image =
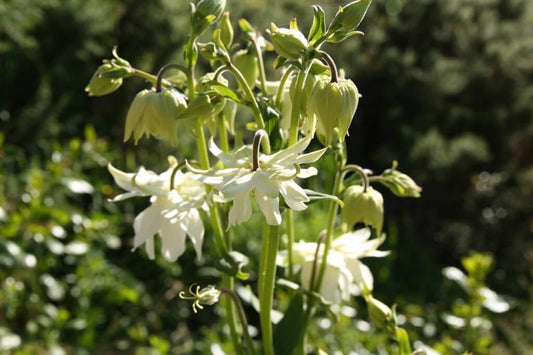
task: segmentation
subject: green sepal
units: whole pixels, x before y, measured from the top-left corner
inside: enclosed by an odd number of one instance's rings
[[[313,5],[314,16],[313,23],[308,36],[308,40],[311,47],[319,40],[324,36],[326,29],[325,18],[325,14],[323,9],[318,5]]]
[[[242,268],[248,265],[249,261],[248,257],[238,252],[234,251],[230,251],[221,258],[216,261],[214,266],[218,270],[233,277],[235,277],[241,280],[246,280],[249,278],[249,274],[242,271]]]
[[[189,37],[189,39],[184,46],[184,60],[190,68],[196,64],[198,57],[198,50],[196,42],[192,37]]]
[[[286,354],[288,355],[293,354],[299,343],[301,342],[305,332],[305,327],[302,326],[305,317],[303,297],[302,293],[298,292],[293,296],[285,313],[284,316],[274,329],[274,348],[276,354]]]
[[[224,85],[217,82],[212,81],[210,84],[211,88],[214,90],[219,94],[236,102],[243,104],[247,104],[248,102],[241,94],[231,89]]]
[[[270,145],[272,150],[276,151],[280,149],[283,143],[283,140],[280,131],[279,127],[280,115],[278,111],[263,101],[261,99],[258,103],[265,123],[265,129],[269,136]]]
[[[334,43],[338,43],[354,35],[363,35],[365,34],[361,31],[347,31],[349,32],[343,31],[338,31],[332,35],[327,37],[327,42]]]
[[[412,353],[410,344],[408,334],[405,329],[398,327],[396,327],[395,332],[395,337],[398,343],[399,347],[399,354],[402,355],[409,355]]]

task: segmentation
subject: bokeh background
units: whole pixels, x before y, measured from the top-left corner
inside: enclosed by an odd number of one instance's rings
[[[182,61],[181,48],[189,31],[189,2],[174,0],[2,0],[0,6],[0,352],[21,354],[104,353],[172,354],[207,353],[230,348],[224,327],[216,322],[217,308],[194,315],[187,302],[176,299],[177,292],[193,282],[216,282],[217,273],[206,259],[215,252],[210,242],[205,245],[207,257],[198,262],[191,249],[173,265],[161,259],[150,261],[142,251],[131,252],[133,217],[146,206],[147,201],[127,201],[113,205],[106,200],[119,192],[105,168],[108,161],[131,172],[140,164],[155,170],[163,166],[169,152],[181,158],[194,154],[194,146],[183,140],[178,153],[157,141],[142,141],[142,150],[122,141],[124,117],[134,95],[147,84],[134,78],[111,96],[88,98],[83,89],[103,58],[109,58],[113,45],[119,45],[119,54],[138,68],[155,73],[165,63]],[[389,304],[396,302],[412,338],[451,354],[469,342],[464,333],[443,320],[442,313],[452,312],[469,298],[457,285],[441,276],[445,265],[461,268],[461,259],[477,251],[493,257],[493,265],[485,283],[507,299],[512,308],[504,314],[482,313],[492,322],[483,334],[487,352],[497,354],[533,354],[533,9],[531,0],[375,0],[361,27],[366,35],[326,48],[363,94],[348,140],[349,160],[379,172],[389,167],[394,160],[424,188],[421,199],[400,199],[383,189],[386,211],[385,228],[388,238],[385,248],[394,251],[388,259],[368,261],[376,278],[375,294]],[[307,30],[312,19],[311,4],[321,4],[330,18],[342,1],[227,0],[233,23],[244,16],[261,32],[273,21],[283,27],[296,16],[302,29]],[[347,353],[387,353],[379,344],[381,336],[365,325],[365,307],[355,307],[355,320],[343,316],[336,324],[319,323],[316,332],[338,334],[337,338],[323,338],[330,348]],[[247,238],[235,241],[253,256],[260,246],[253,220],[238,232]],[[246,306],[252,323],[258,318],[251,307]],[[311,221],[318,219],[319,211],[305,216]]]

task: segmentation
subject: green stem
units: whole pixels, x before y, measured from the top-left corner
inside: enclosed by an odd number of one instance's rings
[[[170,63],[171,64],[167,64],[160,69],[157,75],[156,84],[156,92],[161,92],[161,86],[163,78],[163,76],[167,70],[172,69],[177,69],[181,71],[187,75],[188,73],[188,69],[180,64]]]
[[[294,280],[294,276],[293,249],[292,247],[295,239],[295,231],[294,214],[292,209],[287,209],[287,229],[288,241],[287,245],[288,257],[288,276],[290,281]]]
[[[154,84],[156,84],[157,80],[157,76],[143,71],[135,68],[133,68],[133,75],[135,75],[142,78],[147,80],[153,83]],[[162,81],[163,86],[167,86],[169,87],[173,85],[168,81],[164,79]]]
[[[239,84],[245,93],[247,97],[250,102],[252,111],[256,122],[259,129],[265,129],[265,124],[259,106],[251,89],[246,80],[240,71],[229,61],[226,65],[227,69],[233,73]]]
[[[287,80],[295,69],[294,67],[289,67],[284,73],[281,78],[279,86],[276,95],[275,102],[275,106],[280,109],[281,109],[280,104],[281,106],[281,99],[283,92],[284,87]]]
[[[263,246],[266,247],[261,250],[260,271],[259,279],[260,299],[260,317],[264,355],[274,355],[271,314],[273,298],[276,270],[276,259],[279,242],[279,226],[270,226],[265,223],[263,238]]]
[[[327,219],[326,235],[324,243],[324,252],[323,254],[317,281],[313,288],[315,290],[319,290],[324,277],[325,271],[327,264],[327,258],[331,245],[332,239],[334,232],[335,217],[336,217],[338,208],[338,204],[331,200],[328,212]],[[336,174],[332,194],[333,196],[337,196],[338,193],[342,184],[342,179],[344,174],[341,168]]]
[[[343,178],[345,173],[352,171],[356,172],[362,176],[363,182],[364,191],[365,193],[369,185],[369,178],[367,174],[363,168],[359,166],[354,164],[350,164],[342,168],[342,172],[343,174],[341,178],[342,179]]]
[[[264,96],[268,95],[267,94],[266,87],[266,80],[264,64],[263,58],[259,44],[258,44],[256,39],[252,39],[252,43],[258,60],[259,72],[261,91]]]
[[[229,147],[229,143],[227,131],[225,124],[223,115],[219,115],[218,118],[218,126],[220,137],[220,146],[223,152],[229,152],[230,148]]]
[[[235,292],[231,289],[221,288],[220,291],[225,294],[231,297],[231,299],[237,309],[244,335],[247,346],[251,354],[256,354],[255,348],[254,348],[252,340],[248,331],[248,324],[246,316],[242,304],[239,299]]]
[[[289,146],[293,145],[297,142],[298,138],[299,118],[303,85],[305,81],[306,71],[299,71],[297,77],[296,85],[294,94],[294,98],[292,104],[291,118],[289,132]]]

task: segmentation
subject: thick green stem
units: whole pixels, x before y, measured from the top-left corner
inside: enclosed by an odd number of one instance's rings
[[[324,250],[318,276],[317,281],[313,288],[315,290],[319,290],[323,279],[327,263],[327,258],[331,245],[332,239],[334,232],[335,218],[337,214],[338,209],[338,205],[335,201],[331,201],[328,211],[327,219],[326,236],[324,242]],[[332,194],[332,195],[336,197],[342,184],[342,178],[344,174],[340,168],[336,174]]]
[[[276,269],[276,259],[279,242],[279,226],[271,226],[265,223],[261,254],[259,279],[260,317],[264,355],[274,355],[272,327],[271,314],[275,281]]]
[[[229,147],[229,143],[227,131],[225,124],[224,119],[222,115],[219,115],[218,120],[218,128],[220,136],[220,145],[221,149],[225,152],[229,152],[230,148]]]
[[[288,259],[288,276],[291,281],[294,279],[294,274],[293,253],[293,249],[292,247],[295,240],[295,231],[294,214],[292,209],[288,209],[286,214],[287,218],[287,233],[288,239],[287,243]]]
[[[302,93],[306,75],[306,71],[299,71],[297,77],[296,85],[294,94],[294,98],[292,104],[291,118],[289,132],[289,146],[293,145],[297,142],[298,138],[299,118],[299,114],[300,110]]]
[[[277,91],[275,100],[275,104],[278,109],[281,109],[281,99],[286,81],[290,77],[291,73],[295,70],[294,67],[289,67],[284,73],[281,78],[279,86]]]

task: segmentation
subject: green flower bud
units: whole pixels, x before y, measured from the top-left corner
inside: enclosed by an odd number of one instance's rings
[[[239,50],[234,54],[232,62],[243,75],[250,88],[254,88],[256,81],[259,76],[259,72],[258,59],[254,54],[250,53],[246,50]]]
[[[344,140],[358,105],[360,95],[354,83],[348,79],[340,79],[339,82],[331,82],[325,77],[321,77],[315,84],[313,91],[309,100],[309,116],[315,115],[317,122],[316,128],[318,136],[326,146],[330,145],[334,137],[335,128],[338,128],[338,135],[341,142]]]
[[[223,11],[226,5],[226,0],[200,0],[196,5],[196,13],[204,18],[211,17],[213,18],[212,22],[219,18]]]
[[[392,168],[385,170],[382,174],[383,180],[379,181],[388,188],[389,188],[391,192],[397,196],[402,197],[412,197],[416,198],[420,197],[420,193],[422,190],[411,177],[397,170],[396,171],[397,162],[395,161]]]
[[[282,57],[289,59],[297,60],[305,53],[308,47],[308,43],[306,37],[297,29],[278,28],[275,24],[271,23],[271,38],[276,52]]]
[[[106,63],[101,65],[94,74],[89,83],[84,90],[91,96],[103,96],[113,92],[117,90],[121,86],[123,81],[121,77],[115,78],[103,77],[103,75],[109,72],[115,71],[123,68],[117,68],[110,63]]]
[[[233,41],[234,33],[234,31],[231,22],[229,18],[229,12],[224,12],[218,26],[221,32],[220,34],[220,38],[226,49],[229,49]]]
[[[343,197],[344,206],[341,215],[341,221],[351,227],[356,223],[363,223],[366,225],[372,226],[376,231],[378,236],[381,235],[384,214],[383,203],[383,199],[381,194],[370,186],[364,192],[364,187],[359,185],[351,185],[345,191]]]
[[[144,134],[148,137],[151,135],[162,138],[168,139],[169,143],[175,145],[177,142],[177,129],[178,117],[186,108],[187,104],[184,96],[176,90],[168,89],[158,92],[153,89],[149,90],[144,90],[137,94],[127,114],[124,138],[125,143],[132,135],[136,145],[138,141]]]
[[[342,26],[346,32],[355,30],[361,23],[370,5],[372,0],[358,0],[348,4],[343,7],[341,7],[333,19],[329,29],[331,33],[337,30]]]
[[[371,295],[365,296],[365,299],[370,318],[375,327],[382,328],[394,325],[393,317],[393,313],[391,309],[387,305],[380,301],[376,299]]]

